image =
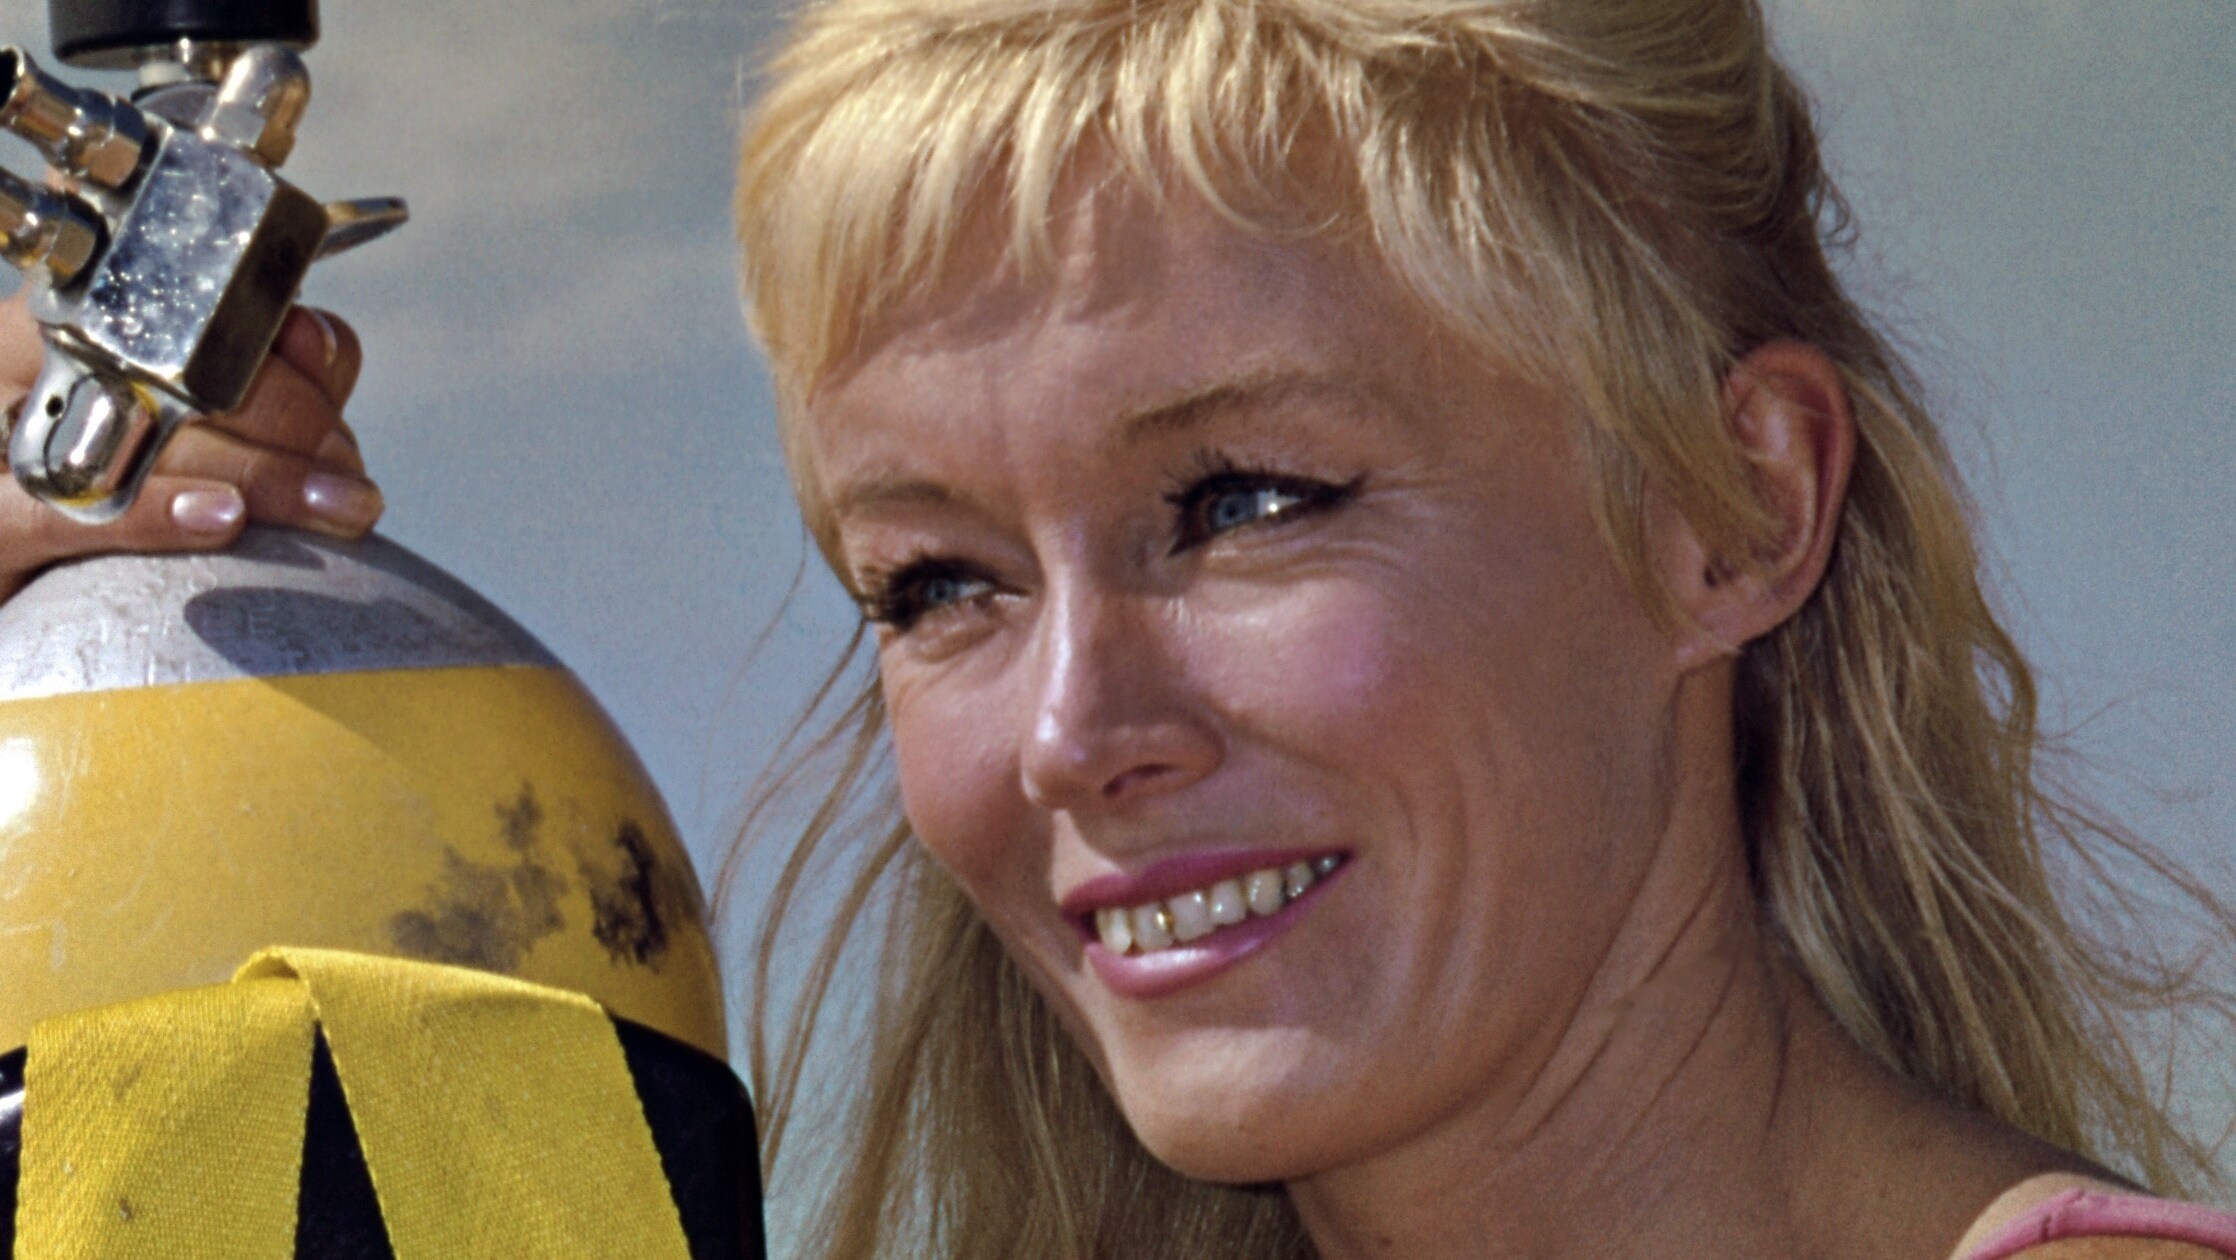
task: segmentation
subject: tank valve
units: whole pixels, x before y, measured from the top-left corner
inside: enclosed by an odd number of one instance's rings
[[[52,167],[44,188],[0,169],[0,254],[25,273],[48,352],[42,374],[9,420],[7,460],[19,483],[73,517],[98,523],[129,507],[163,443],[183,422],[240,405],[313,261],[384,235],[408,217],[402,200],[379,198],[323,205],[275,173],[292,150],[311,87],[302,59],[288,42],[208,41],[154,31],[131,55],[144,88],[131,99],[67,85],[42,70],[20,48],[0,48],[0,126],[31,142]],[[118,65],[112,41],[82,63]]]

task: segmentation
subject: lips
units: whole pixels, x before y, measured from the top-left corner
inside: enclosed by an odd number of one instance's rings
[[[1295,922],[1306,903],[1346,868],[1348,855],[1330,850],[1262,850],[1191,854],[1163,861],[1139,873],[1105,876],[1078,887],[1059,902],[1086,939],[1085,954],[1098,975],[1119,995],[1140,998],[1159,996],[1201,982],[1260,949]]]

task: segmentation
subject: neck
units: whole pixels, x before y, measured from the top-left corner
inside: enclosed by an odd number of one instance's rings
[[[1577,1016],[1517,1108],[1460,1113],[1398,1150],[1290,1185],[1293,1199],[1325,1260],[1359,1257],[1672,1255],[1670,1234],[1727,1233],[1733,1223],[1772,1225],[1780,1198],[1787,1127],[1782,1123],[1792,1041],[1787,1000],[1752,928],[1743,881],[1726,877],[1697,890],[1697,903],[1665,932],[1619,940]]]

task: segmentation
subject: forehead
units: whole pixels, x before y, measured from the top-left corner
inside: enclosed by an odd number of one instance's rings
[[[1396,360],[1420,357],[1440,340],[1382,269],[1326,236],[1274,236],[1238,225],[1197,200],[1161,202],[1129,188],[1104,186],[1064,200],[1050,227],[1048,258],[1020,258],[1007,227],[988,218],[970,225],[938,284],[868,326],[854,353],[825,376],[807,407],[813,482],[820,498],[861,467],[906,458],[905,446],[983,439],[988,415],[1048,415],[1117,428],[1128,418],[1223,386],[1295,378],[1323,379],[1372,390],[1380,378],[1404,379],[1410,370]]]

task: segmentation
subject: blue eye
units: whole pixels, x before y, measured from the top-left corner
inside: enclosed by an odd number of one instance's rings
[[[914,599],[927,610],[967,600],[983,592],[987,585],[984,580],[951,573],[942,573],[925,577],[915,586]]]
[[[1173,550],[1176,554],[1237,530],[1258,526],[1270,526],[1337,506],[1355,493],[1360,482],[1338,484],[1302,477],[1225,468],[1206,476],[1167,499],[1179,513]]]
[[[1292,511],[1306,501],[1302,496],[1275,486],[1256,487],[1221,491],[1210,495],[1203,510],[1204,525],[1210,533],[1222,533],[1237,527]]]
[[[938,559],[924,559],[905,565],[889,576],[872,580],[859,601],[868,620],[904,632],[928,615],[976,601],[994,593],[995,586],[987,577],[960,563]]]

